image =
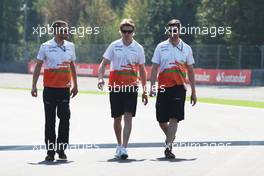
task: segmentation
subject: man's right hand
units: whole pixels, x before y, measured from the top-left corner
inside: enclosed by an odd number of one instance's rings
[[[103,79],[99,79],[98,84],[98,89],[103,90],[104,84],[104,80]]]
[[[36,86],[33,86],[31,90],[31,93],[32,97],[37,97],[37,90]]]

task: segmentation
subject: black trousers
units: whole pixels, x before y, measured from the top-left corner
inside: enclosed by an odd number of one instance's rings
[[[63,151],[66,149],[69,142],[69,131],[70,109],[69,105],[70,99],[70,89],[68,88],[51,88],[45,87],[43,93],[43,98],[45,113],[45,142],[48,153],[49,154],[55,154],[55,150],[59,151]],[[59,123],[58,132],[58,136],[56,140],[56,130],[55,126],[56,122],[56,113],[60,120]]]

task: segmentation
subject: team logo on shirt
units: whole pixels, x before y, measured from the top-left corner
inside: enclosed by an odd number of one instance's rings
[[[115,70],[110,72],[109,81],[109,85],[136,85],[138,80],[137,64],[126,64],[128,65],[123,65],[121,66],[122,70]]]
[[[176,60],[175,61],[168,64],[172,66],[171,67],[164,70],[163,72],[166,73],[177,73],[181,75],[182,77],[186,77],[186,72],[185,65],[181,63]]]
[[[121,45],[116,45],[115,47],[115,51],[123,51],[123,46]]]
[[[55,68],[45,69],[51,72],[58,72],[56,73],[65,72],[70,72],[70,62],[66,62],[65,60],[65,62],[58,64],[57,65]]]
[[[134,49],[130,49],[131,52],[136,53],[137,53],[137,50]]]
[[[121,74],[131,76],[138,76],[137,73],[137,68],[136,70],[137,65],[135,64],[128,64],[126,65],[121,65],[121,68],[123,68],[122,70],[116,71],[116,74]]]
[[[60,63],[62,64],[57,64],[58,68],[69,68],[70,66],[70,62],[64,61],[66,62]]]
[[[170,63],[169,64],[170,67],[166,69],[159,73],[159,78],[158,76],[159,82],[159,87],[171,87],[175,85],[184,85],[186,81],[186,77],[187,73],[185,68],[185,64],[183,64],[175,60],[176,61],[174,61]]]
[[[53,49],[49,49],[48,52],[57,52],[57,50]]]
[[[161,52],[168,51],[169,51],[168,46],[170,45],[163,45],[165,46],[161,46]]]

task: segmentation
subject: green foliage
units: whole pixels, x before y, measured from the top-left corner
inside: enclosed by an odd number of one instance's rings
[[[120,19],[116,13],[111,7],[107,0],[98,0],[96,1],[90,1],[85,7],[80,16],[79,25],[77,26],[90,27],[93,29],[93,33],[90,35],[86,35],[83,37],[74,37],[76,44],[80,46],[76,49],[79,53],[80,61],[84,62],[93,63],[99,63],[102,55],[108,44],[109,44],[114,40],[116,40],[119,36],[118,30],[118,26]],[[99,33],[95,32],[94,28],[98,29]]]
[[[14,44],[18,44],[23,36],[20,31],[24,30],[22,26],[23,24],[21,16],[23,12],[21,9],[21,3],[16,0],[1,0],[0,3],[0,31],[1,29],[0,38],[0,61],[4,61],[11,60],[14,58],[20,57],[18,52],[14,52]]]
[[[197,18],[199,26],[221,26],[226,27],[230,26],[232,31],[231,35],[220,35],[216,38],[212,38],[207,36],[203,36],[197,39],[203,43],[210,44],[214,43],[217,44],[229,44],[233,45],[242,44],[248,44],[252,45],[259,44],[263,44],[264,39],[264,35],[261,35],[260,31],[264,31],[264,2],[260,0],[254,0],[250,1],[244,0],[202,0],[202,1],[198,8]]]
[[[99,34],[85,35],[81,37],[75,35],[71,36],[71,40],[76,44],[77,54],[79,61],[84,62],[99,62],[100,58],[108,44],[120,37],[119,30],[119,23],[124,18],[131,18],[135,21],[136,29],[135,39],[144,46],[148,64],[150,62],[153,52],[157,44],[167,38],[165,34],[165,25],[171,19],[176,18],[181,20],[183,26],[200,26],[231,27],[232,33],[229,35],[218,35],[213,38],[208,35],[195,36],[193,35],[182,35],[181,38],[189,44],[196,44],[201,46],[204,44],[217,44],[228,45],[226,58],[237,58],[237,45],[241,44],[246,45],[263,45],[264,37],[261,33],[264,29],[264,1],[260,0],[167,0],[160,1],[145,0],[0,0],[0,60],[24,60],[29,58],[24,58],[25,46],[25,38],[27,43],[29,57],[34,58],[41,42],[49,40],[51,36],[47,35],[40,37],[33,35],[33,27],[41,26],[51,24],[54,20],[59,19],[65,20],[69,22],[70,26],[79,27],[91,27],[94,34],[95,27],[99,27]],[[27,21],[25,26],[25,12],[22,8],[27,1]]]
[[[176,18],[181,20],[183,25],[192,24],[190,25],[195,25],[195,14],[197,1],[186,1],[180,0],[176,1],[166,0],[162,1],[142,0],[129,0],[125,7],[123,17],[130,17],[135,20],[137,28],[136,36],[135,37],[145,48],[147,63],[150,63],[151,58],[156,45],[167,38],[165,34],[165,26],[170,19]],[[192,36],[185,35],[181,37],[188,43],[192,43],[195,37]],[[190,13],[186,13],[187,10]]]

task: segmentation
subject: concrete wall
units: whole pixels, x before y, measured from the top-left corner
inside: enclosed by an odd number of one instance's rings
[[[254,86],[264,86],[264,69],[259,69],[257,70],[252,70],[252,81],[251,85]]]
[[[0,62],[0,72],[18,73],[28,73],[27,62]]]
[[[0,74],[1,72],[18,73],[28,73],[27,62],[0,62]],[[256,70],[252,70],[252,81],[251,86],[264,86],[264,69],[254,69]]]

